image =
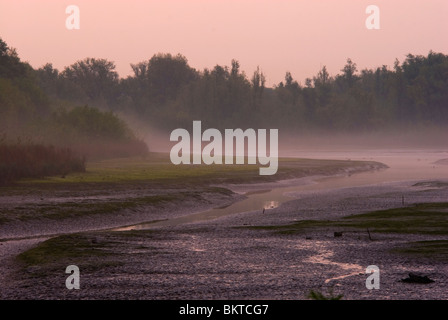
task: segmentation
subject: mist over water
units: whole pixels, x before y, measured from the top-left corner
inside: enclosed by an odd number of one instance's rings
[[[363,150],[345,151],[329,150],[301,152],[294,150],[289,151],[290,156],[320,159],[347,160],[374,161],[380,162],[385,164],[389,167],[388,169],[369,173],[357,174],[347,177],[346,181],[341,182],[342,185],[346,185],[394,182],[412,180],[420,180],[425,179],[429,180],[438,179],[444,179],[448,178],[448,166],[435,163],[439,160],[448,158],[448,151],[437,149],[386,149],[382,150]]]
[[[397,139],[405,139],[403,138],[392,137],[388,140],[371,139],[368,141],[354,135],[348,138],[314,137],[306,139],[300,136],[296,136],[296,143],[291,143],[295,138],[284,139],[280,151],[280,157],[286,157],[316,159],[373,161],[380,162],[388,166],[387,169],[367,172],[326,177],[309,177],[298,179],[293,185],[282,181],[276,184],[266,184],[259,187],[258,191],[246,193],[247,198],[224,208],[218,208],[152,224],[143,224],[119,230],[143,229],[161,226],[167,226],[209,220],[232,214],[259,210],[261,214],[266,210],[274,209],[283,203],[295,199],[304,193],[351,187],[418,181],[432,181],[444,179],[448,179],[448,165],[437,163],[437,161],[448,158],[448,149],[439,135],[425,143],[424,139],[413,143],[409,142],[409,137],[405,137],[409,143],[398,141],[407,147],[396,147]],[[228,186],[236,192],[244,193],[250,189],[250,185],[244,186]],[[285,183],[284,188],[281,183]],[[426,144],[427,148],[422,147]]]
[[[448,178],[448,166],[441,163],[435,163],[440,160],[448,159],[448,129],[431,129],[402,132],[389,132],[370,134],[357,133],[343,134],[339,133],[325,134],[291,134],[279,129],[279,157],[338,160],[378,161],[385,164],[390,168],[381,171],[352,175],[346,180],[340,179],[341,186],[363,183],[380,183],[409,180],[436,179]],[[175,142],[169,142],[169,133],[151,131],[151,136],[146,139],[151,151],[168,153]]]

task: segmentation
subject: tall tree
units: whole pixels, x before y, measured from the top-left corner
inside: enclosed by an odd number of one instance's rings
[[[162,103],[175,98],[181,88],[193,80],[197,77],[197,72],[189,66],[186,58],[179,54],[175,56],[168,54],[158,54],[153,56],[150,60],[136,64],[130,64],[134,72],[134,76],[140,89],[147,94],[149,99],[153,102]]]
[[[251,80],[253,95],[253,105],[255,106],[259,106],[261,102],[263,94],[264,88],[265,90],[265,85],[266,79],[264,74],[260,69],[258,65],[257,68],[254,72],[252,77]]]
[[[89,99],[97,104],[112,105],[116,97],[118,82],[118,74],[115,70],[116,67],[114,63],[105,59],[86,58],[86,59],[78,61],[70,66],[65,68],[61,75],[62,78],[70,81],[82,89]]]
[[[340,70],[343,72],[341,76],[340,77],[343,81],[349,88],[352,87],[356,80],[358,79],[356,75],[357,69],[357,65],[349,58],[348,57],[346,65]]]

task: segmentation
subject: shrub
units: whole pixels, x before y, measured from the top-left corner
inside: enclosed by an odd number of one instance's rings
[[[74,155],[71,149],[38,144],[29,143],[23,144],[19,142],[14,144],[4,142],[0,142],[0,185],[4,185],[22,178],[40,178],[45,176],[60,175],[65,175],[72,172],[85,172],[85,159],[81,157]]]

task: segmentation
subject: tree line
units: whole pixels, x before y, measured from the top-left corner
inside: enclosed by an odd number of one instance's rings
[[[303,84],[294,79],[291,72],[286,72],[284,80],[270,88],[266,87],[266,77],[259,67],[249,76],[242,72],[238,61],[234,59],[228,66],[217,65],[210,69],[197,70],[191,67],[185,56],[157,53],[148,60],[131,65],[133,74],[125,78],[120,78],[112,61],[98,58],[87,58],[76,62],[60,71],[56,69],[49,63],[36,70],[19,60],[16,51],[9,49],[2,40],[0,62],[0,93],[1,113],[14,120],[2,124],[6,131],[14,130],[17,121],[22,122],[25,118],[32,119],[54,113],[58,122],[64,122],[67,118],[57,114],[64,108],[87,105],[117,115],[132,115],[146,124],[168,130],[180,127],[190,127],[193,120],[201,120],[205,126],[220,128],[250,127],[283,128],[291,130],[362,131],[372,131],[386,128],[424,126],[442,126],[448,124],[448,56],[430,51],[426,56],[408,54],[403,62],[396,60],[391,68],[385,65],[372,69],[358,70],[356,63],[349,58],[338,74],[330,75],[325,65]]]
[[[439,126],[448,124],[448,56],[430,51],[427,56],[408,54],[402,64],[396,59],[391,68],[385,65],[372,69],[358,70],[356,63],[349,58],[338,74],[330,75],[325,66],[302,84],[295,80],[290,72],[286,72],[284,80],[271,88],[265,87],[266,77],[259,67],[249,76],[242,72],[238,60],[232,60],[230,66],[217,65],[211,69],[197,70],[189,66],[187,59],[183,55],[156,54],[146,61],[131,65],[134,74],[125,78],[119,78],[114,63],[105,59],[85,58],[60,71],[49,63],[35,71],[39,87],[48,95],[59,101],[69,101],[73,103],[94,105],[100,108],[120,113],[133,114],[150,125],[166,129],[189,126],[193,120],[202,120],[207,126],[219,128],[232,127],[273,127],[294,130],[368,131],[394,127],[431,126]]]
[[[21,61],[16,51],[0,39],[0,149],[2,153],[0,180],[11,180],[15,177],[34,176],[50,172],[65,174],[71,170],[84,170],[85,158],[145,155],[149,149],[123,119],[130,117],[140,120],[143,124],[168,131],[179,127],[189,128],[194,120],[201,120],[204,127],[225,128],[280,128],[298,132],[368,132],[394,128],[446,127],[448,123],[448,55],[431,51],[425,56],[408,54],[403,62],[395,61],[392,67],[385,65],[372,69],[358,70],[356,63],[349,58],[338,74],[330,75],[325,65],[303,84],[294,79],[291,72],[286,72],[284,80],[270,88],[266,87],[266,76],[259,67],[249,76],[242,71],[239,62],[233,59],[228,66],[217,65],[210,69],[197,70],[189,66],[187,58],[180,54],[158,53],[147,60],[131,65],[133,74],[125,78],[119,78],[114,62],[99,58],[84,58],[59,71],[50,63],[36,69]]]

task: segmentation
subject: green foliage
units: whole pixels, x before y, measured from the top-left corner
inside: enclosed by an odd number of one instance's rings
[[[138,156],[145,156],[149,151],[147,146],[142,140],[138,139],[125,123],[125,122],[109,111],[101,111],[95,108],[84,106],[74,108],[70,110],[61,109],[54,113],[45,123],[46,135],[43,140],[51,142],[58,145],[70,145],[73,150],[85,156],[90,160],[100,158]]]
[[[134,74],[124,79],[119,79],[114,63],[105,59],[88,58],[78,61],[60,72],[49,63],[37,70],[21,62],[16,52],[0,41],[0,107],[1,123],[8,131],[28,119],[27,127],[49,112],[49,105],[71,109],[74,105],[92,105],[107,111],[127,113],[135,116],[148,124],[164,130],[190,126],[193,120],[202,120],[204,126],[221,129],[232,127],[250,127],[279,128],[302,132],[306,130],[338,132],[342,131],[355,132],[394,128],[413,128],[417,126],[447,126],[448,119],[448,56],[430,51],[427,56],[409,54],[402,64],[396,59],[391,69],[385,65],[372,69],[358,70],[356,63],[349,58],[338,75],[330,75],[325,65],[314,77],[307,78],[304,85],[297,82],[289,71],[285,74],[285,80],[272,88],[265,88],[266,77],[259,66],[250,77],[241,71],[239,62],[233,59],[230,66],[215,65],[212,69],[196,70],[190,66],[185,56],[158,53],[148,60],[131,65]],[[91,129],[79,119],[79,109],[75,112],[57,110],[55,122],[61,122],[68,131],[75,131],[75,127],[86,132],[93,130],[93,134],[112,136],[105,128],[119,128],[115,136],[126,136],[121,125],[115,124],[107,113],[100,122],[107,125]]]
[[[74,88],[78,88],[83,92],[83,96],[87,97],[89,102],[102,106],[106,106],[113,103],[113,100],[117,98],[118,78],[118,74],[115,70],[115,65],[113,62],[103,59],[86,58],[86,59],[78,61],[65,69],[60,75],[61,80],[66,82],[69,86],[69,89]]]
[[[448,56],[430,52],[427,57],[409,55],[401,66],[397,60],[392,71],[386,66],[358,72],[355,62],[348,59],[340,75],[330,76],[325,66],[303,87],[287,72],[285,78],[272,92],[263,88],[264,75],[257,69],[250,81],[238,71],[239,64],[232,62],[232,73],[228,67],[217,66],[212,70],[204,70],[196,80],[186,86],[187,90],[179,91],[175,100],[178,104],[168,103],[163,107],[168,111],[161,121],[164,125],[177,126],[199,118],[211,125],[219,127],[229,124],[248,127],[261,126],[279,126],[283,128],[296,129],[303,127],[324,129],[334,131],[368,131],[399,126],[426,125],[442,125],[448,122],[448,64]],[[176,117],[175,109],[181,117]]]
[[[168,100],[174,98],[179,92],[182,86],[187,84],[196,78],[197,74],[195,70],[189,67],[186,58],[181,55],[173,56],[170,54],[156,54],[148,62],[141,62],[135,65],[131,64],[135,77],[134,77],[138,86],[138,89],[142,90],[149,100],[154,103],[163,103]]]
[[[49,100],[44,92],[38,85],[32,68],[27,64],[21,62],[15,50],[8,47],[4,41],[0,38],[0,128],[5,132],[16,132],[20,130],[22,126],[32,123],[41,116],[48,114],[49,110]]]
[[[343,296],[342,294],[334,296],[333,290],[330,290],[329,295],[327,296],[322,293],[317,291],[311,290],[307,296],[307,298],[314,300],[340,300],[344,297]]]
[[[448,235],[448,226],[446,223],[446,211],[448,207],[448,203],[423,203],[408,207],[394,208],[347,216],[337,220],[302,220],[290,224],[282,225],[249,227],[253,229],[268,230],[287,235],[304,233],[312,229],[333,228],[337,230],[358,231],[364,232],[370,230],[369,232],[380,233],[415,234],[423,234],[444,236]]]
[[[431,52],[426,56],[409,54],[402,64],[396,59],[392,68],[383,65],[374,69],[358,70],[356,63],[349,58],[338,75],[330,75],[325,65],[314,77],[307,78],[304,87],[295,80],[290,72],[286,72],[285,79],[273,88],[265,88],[266,77],[258,66],[250,78],[240,71],[240,63],[234,59],[229,66],[217,65],[213,68],[198,71],[190,67],[186,58],[182,55],[158,54],[146,61],[131,65],[134,75],[124,79],[118,79],[112,63],[102,59],[85,59],[67,68],[60,74],[49,64],[37,71],[41,87],[49,94],[64,100],[85,104],[94,104],[110,110],[124,110],[136,115],[151,125],[168,130],[180,127],[188,127],[193,120],[202,120],[205,126],[218,128],[239,127],[273,127],[291,130],[348,131],[371,131],[380,129],[412,127],[416,125],[431,126],[442,126],[448,124],[448,55]]]
[[[84,258],[87,256],[94,255],[98,256],[107,254],[102,249],[98,249],[99,245],[95,247],[90,240],[84,236],[76,234],[72,234],[70,235],[64,235],[49,239],[43,242],[38,246],[22,253],[17,258],[18,260],[29,266],[50,263],[62,258]]]
[[[124,121],[115,116],[112,112],[102,112],[95,108],[85,106],[83,107],[78,107],[68,111],[64,110],[60,110],[56,113],[54,115],[51,120],[59,124],[64,131],[76,132],[76,134],[84,136],[89,139],[93,138],[114,139],[121,140],[134,138],[133,134],[126,125]]]
[[[12,152],[13,141],[16,137],[28,139],[32,137],[33,144],[24,149],[33,151],[36,145],[46,146],[53,145],[61,150],[65,150],[69,145],[71,152],[92,158],[105,157],[122,157],[140,155],[145,155],[148,151],[146,144],[135,136],[126,123],[109,110],[105,111],[90,107],[73,107],[78,101],[95,102],[100,106],[112,105],[119,93],[118,87],[119,83],[114,64],[104,59],[92,59],[88,58],[77,62],[60,73],[50,63],[37,70],[33,70],[27,63],[21,62],[15,50],[8,47],[6,43],[0,39],[0,134],[6,134],[9,139],[8,145],[5,150]],[[28,164],[22,163],[25,167],[13,169],[5,154],[0,163],[9,173],[13,179],[31,175],[19,173],[29,171]],[[45,174],[46,170],[31,169],[37,175]],[[56,161],[53,166],[58,166]]]
[[[26,75],[28,66],[20,62],[20,60],[15,49],[11,48],[0,38],[0,78],[7,78],[11,79],[18,78],[22,77]]]
[[[425,241],[421,241],[409,242],[400,247],[396,248],[392,250],[393,252],[406,255],[411,257],[422,258],[427,258],[439,260],[443,261],[448,262],[448,240],[427,240]]]

